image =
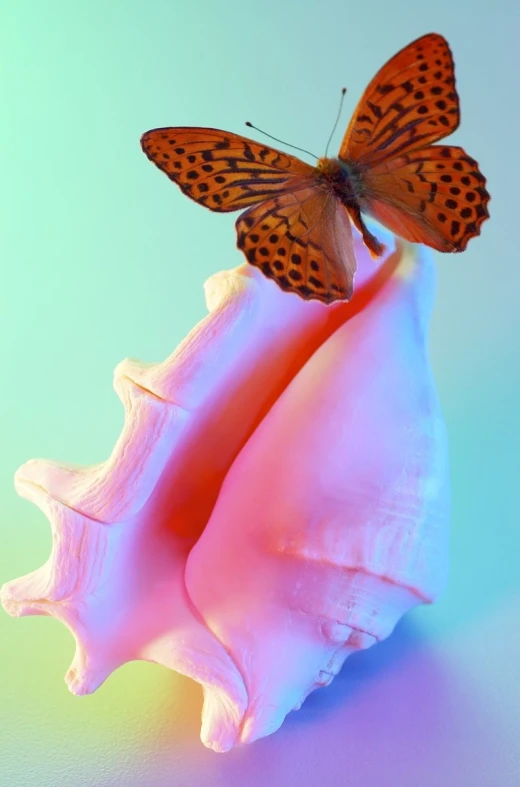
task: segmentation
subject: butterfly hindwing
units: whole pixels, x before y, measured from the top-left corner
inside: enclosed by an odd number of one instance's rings
[[[141,145],[147,157],[173,181],[192,199],[214,211],[227,212],[242,209],[268,198],[290,187],[292,178],[311,174],[314,168],[295,157],[235,134],[209,128],[176,127],[155,129],[147,132],[141,137]]]
[[[353,249],[351,225],[345,209],[331,193],[321,189],[312,181],[302,181],[298,189],[286,192],[248,210],[238,218],[236,224],[238,240],[237,245],[244,253],[248,261],[259,268],[267,277],[274,279],[283,290],[296,293],[305,299],[315,299],[328,303],[338,300],[351,299],[356,262]]]
[[[357,162],[362,165],[370,166],[404,152],[429,145],[452,133],[459,125],[459,99],[455,88],[454,65],[450,49],[444,38],[437,34],[428,34],[409,44],[386,63],[369,84],[357,106],[342,143],[339,154],[340,159]]]
[[[394,158],[367,171],[363,177],[363,209],[391,230],[407,240],[423,243],[443,252],[457,252],[465,249],[470,239],[480,233],[480,226],[489,216],[487,207],[490,197],[485,187],[486,180],[479,170],[477,162],[466,154],[461,147],[431,146]]]

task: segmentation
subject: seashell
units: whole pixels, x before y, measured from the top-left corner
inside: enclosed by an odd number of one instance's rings
[[[389,251],[378,269],[357,241],[358,272],[356,293],[350,302],[327,306],[286,295],[249,265],[213,275],[204,286],[209,313],[165,362],[152,365],[126,359],[116,368],[114,386],[125,407],[125,424],[110,458],[98,465],[83,468],[34,459],[21,467],[14,478],[18,493],[38,505],[49,519],[53,532],[53,551],[44,567],[2,587],[1,602],[10,615],[49,614],[63,621],[75,637],[76,653],[65,680],[73,694],[92,693],[118,666],[139,658],[163,664],[202,683],[204,693],[201,739],[218,752],[269,734],[315,689],[330,683],[349,654],[389,636],[400,617],[416,604],[433,602],[446,583],[449,500],[446,434],[426,354],[426,332],[433,299],[434,270],[429,252],[396,242],[390,234],[385,239]]]

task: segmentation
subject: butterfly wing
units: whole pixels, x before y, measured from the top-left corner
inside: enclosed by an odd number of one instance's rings
[[[187,196],[214,211],[225,212],[248,208],[237,220],[238,245],[250,263],[259,267],[266,276],[275,280],[283,290],[295,292],[305,299],[317,299],[326,303],[351,297],[356,263],[353,248],[350,222],[345,210],[331,192],[318,185],[315,168],[294,157],[241,136],[214,129],[180,127],[155,129],[144,134],[140,142],[145,154],[180,187]]]
[[[353,246],[351,225],[345,208],[330,191],[320,188],[314,179],[302,179],[294,190],[287,191],[249,209],[239,217],[236,223],[238,238],[237,245],[244,253],[248,261],[259,268],[268,277],[274,279],[283,290],[296,293],[305,299],[316,299],[326,303],[351,298],[356,264]]]
[[[358,190],[360,207],[398,235],[410,241],[423,243],[443,252],[457,252],[465,249],[469,240],[480,233],[480,226],[489,216],[487,205],[490,198],[476,161],[467,155],[462,148],[432,145],[457,129],[459,122],[459,102],[456,90],[453,59],[447,41],[437,34],[429,34],[413,42],[398,53],[382,68],[369,85],[357,107],[342,144],[339,156],[355,168],[359,182]]]
[[[467,155],[461,147],[438,146],[424,148],[392,159],[368,170],[363,177],[363,190],[362,209],[400,236],[410,241],[423,243],[443,252],[459,252],[465,249],[470,239],[480,233],[480,226],[490,216],[487,207],[490,197],[485,187],[486,180],[480,172],[476,161]]]
[[[409,44],[387,62],[368,85],[353,115],[340,148],[339,158],[348,161],[355,161],[361,165],[371,166],[380,161],[436,142],[453,132],[459,125],[459,99],[455,88],[454,65],[450,49],[444,38],[437,34],[428,34]]]
[[[181,188],[188,197],[214,211],[227,212],[246,208],[292,187],[292,179],[313,174],[313,167],[297,158],[241,136],[210,128],[177,127],[156,129],[146,132],[141,139],[142,149],[150,160]]]

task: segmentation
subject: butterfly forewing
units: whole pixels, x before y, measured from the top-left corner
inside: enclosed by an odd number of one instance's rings
[[[294,292],[306,299],[315,299],[328,303],[338,300],[351,299],[356,262],[353,249],[351,225],[345,209],[336,200],[332,194],[318,187],[314,181],[302,181],[299,187],[293,191],[284,193],[246,211],[237,221],[238,247],[242,250],[250,263],[258,267],[268,277],[274,279],[283,290]]]
[[[428,34],[415,41],[400,51],[378,72],[365,91],[355,111],[340,148],[339,158],[370,166],[406,151],[429,145],[452,133],[459,125],[459,99],[455,88],[454,65],[450,49],[444,38],[436,34]]]
[[[149,159],[183,190],[188,197],[214,211],[227,212],[244,208],[290,188],[292,178],[311,174],[314,168],[294,157],[241,136],[209,128],[190,128],[179,127],[155,129],[147,132],[141,138],[142,148]]]

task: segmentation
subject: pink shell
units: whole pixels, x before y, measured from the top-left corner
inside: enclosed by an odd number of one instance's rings
[[[356,294],[350,303],[328,307],[285,294],[248,265],[214,275],[205,285],[209,314],[164,363],[147,365],[127,360],[117,366],[114,385],[126,412],[124,429],[108,461],[85,469],[33,459],[16,473],[16,490],[39,506],[49,518],[54,534],[52,554],[43,568],[2,587],[2,604],[11,615],[50,614],[63,621],[76,637],[76,655],[65,680],[75,694],[92,692],[120,665],[135,658],[158,662],[200,681],[205,690],[201,740],[219,752],[273,732],[313,689],[330,683],[348,654],[389,635],[400,617],[414,605],[434,600],[446,582],[449,502],[446,435],[426,355],[426,331],[433,298],[433,264],[429,254],[386,237],[390,252],[377,269],[359,243]]]

